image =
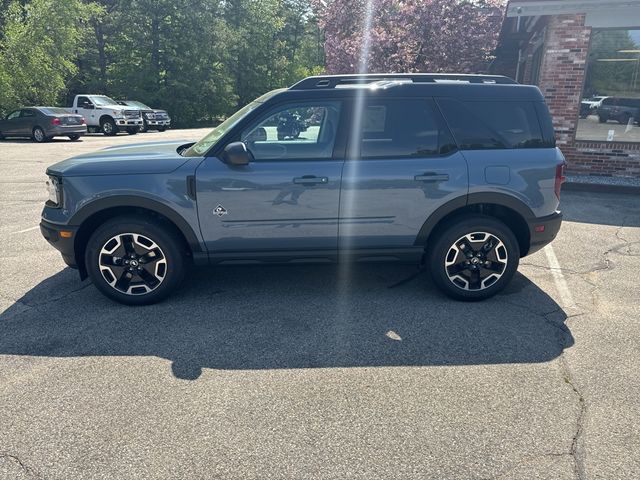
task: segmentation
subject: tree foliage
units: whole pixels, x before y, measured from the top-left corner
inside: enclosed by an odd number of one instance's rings
[[[137,100],[169,111],[177,127],[209,124],[270,89],[286,86],[305,76],[322,72],[325,67],[332,73],[355,72],[360,62],[369,71],[481,71],[489,58],[497,37],[503,13],[502,0],[0,0],[0,115],[23,105],[45,104],[70,105],[74,94],[93,93]],[[365,27],[367,4],[372,12],[370,25]],[[362,57],[362,46],[367,37],[370,48]]]
[[[0,14],[0,114],[25,104],[51,104],[68,105],[76,93],[102,93],[117,98],[135,99],[169,111],[177,126],[192,126],[211,122],[268,90],[286,85],[305,75],[322,69],[317,22],[306,0],[0,0],[0,6],[5,7]]]
[[[330,0],[329,4],[324,0],[318,0],[317,7],[321,13],[320,19],[325,31],[326,69],[333,73],[351,73],[363,68],[371,72],[438,72],[449,71],[478,73],[485,70],[496,44],[504,13],[504,0]],[[367,9],[371,11],[371,23],[366,26]]]

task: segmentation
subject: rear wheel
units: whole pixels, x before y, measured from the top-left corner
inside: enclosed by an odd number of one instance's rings
[[[179,287],[185,272],[185,253],[183,244],[178,236],[171,228],[160,223],[151,222],[140,217],[118,217],[107,221],[94,232],[87,244],[85,259],[87,271],[94,285],[106,296],[120,303],[131,305],[142,305],[155,303],[164,299]]]
[[[51,139],[49,138],[51,137],[47,137],[44,131],[41,127],[37,126],[33,128],[32,133],[32,140],[38,143],[42,143],[46,142]]]
[[[76,141],[79,140],[80,136],[80,135],[75,134],[73,135],[69,135],[69,139],[72,141]]]
[[[506,225],[494,218],[485,216],[463,216],[445,226],[428,249],[428,265],[434,282],[445,294],[455,299],[469,301],[483,300],[497,294],[510,282],[518,267],[520,255],[519,246],[514,234]]]
[[[603,115],[599,115],[599,119],[598,117],[599,123],[605,123],[609,120],[608,119],[607,117]]]
[[[101,120],[100,125],[102,133],[106,136],[112,136],[117,134],[118,133],[118,129],[113,119],[109,118],[106,118]]]

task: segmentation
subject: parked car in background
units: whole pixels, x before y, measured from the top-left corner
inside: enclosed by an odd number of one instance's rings
[[[591,109],[595,110],[600,107],[601,104],[604,99],[608,98],[608,96],[591,96],[593,97],[582,99],[582,103],[588,104]]]
[[[143,119],[143,125],[140,129],[141,132],[145,132],[149,130],[156,130],[163,132],[170,127],[171,120],[166,110],[154,109],[141,102],[128,100],[124,100],[119,102],[120,105],[133,107],[141,110]]]
[[[602,102],[597,111],[600,123],[605,123],[610,120],[616,121],[622,124],[628,124],[631,119],[637,124],[640,120],[640,98],[607,97]]]
[[[0,121],[0,139],[10,137],[20,137],[31,138],[36,142],[40,143],[48,141],[55,137],[65,136],[74,142],[87,133],[87,126],[82,115],[73,114],[67,109],[56,107],[28,107],[11,112],[6,118]]]
[[[580,104],[579,117],[582,119],[586,119],[587,117],[595,112],[592,107],[591,103],[586,101],[582,101]]]
[[[132,135],[138,133],[143,125],[142,113],[139,108],[124,106],[107,96],[101,95],[82,94],[75,97],[72,108],[73,112],[82,115],[86,120],[88,128],[101,131],[106,136],[116,135],[121,129]]]

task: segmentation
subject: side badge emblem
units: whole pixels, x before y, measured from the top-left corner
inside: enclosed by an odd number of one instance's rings
[[[214,214],[220,217],[221,217],[227,214],[228,213],[227,211],[222,205],[218,205],[213,211]]]

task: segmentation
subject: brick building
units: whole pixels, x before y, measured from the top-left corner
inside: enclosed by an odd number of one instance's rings
[[[495,59],[491,67],[492,73],[501,73],[516,78],[519,82],[538,85],[545,96],[552,114],[559,146],[567,158],[569,173],[640,178],[640,0],[510,0]]]

